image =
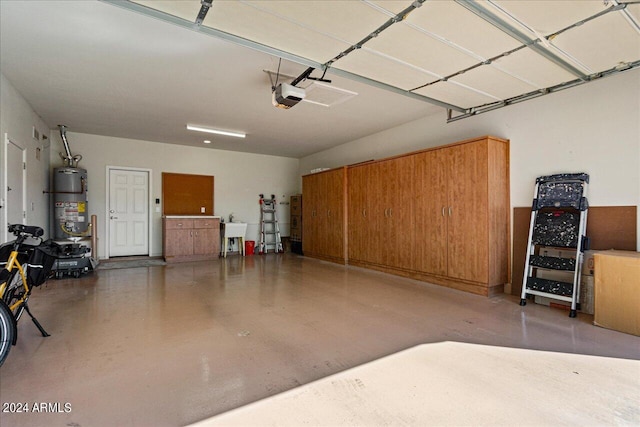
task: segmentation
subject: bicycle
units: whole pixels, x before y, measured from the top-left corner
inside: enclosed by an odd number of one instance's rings
[[[55,258],[55,248],[56,244],[50,241],[44,242],[41,237],[45,232],[41,227],[18,224],[13,224],[8,227],[10,233],[15,234],[16,240],[0,245],[0,264],[3,268],[0,272],[0,366],[3,364],[8,355],[12,345],[16,345],[18,332],[17,324],[24,311],[27,312],[43,337],[50,336],[30,311],[27,303],[33,288],[42,285],[49,277]]]

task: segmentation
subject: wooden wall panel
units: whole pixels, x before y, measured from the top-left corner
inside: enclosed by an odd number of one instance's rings
[[[163,209],[163,215],[205,215],[210,216],[214,214],[214,177],[206,175],[198,175],[171,173],[162,172],[162,179]],[[205,212],[200,211],[203,206],[205,208]]]
[[[590,207],[588,212],[587,225],[587,235],[591,240],[591,250],[603,250],[612,249],[636,251],[637,246],[637,208],[633,206],[608,206],[604,207]],[[514,207],[513,228],[514,232],[513,241],[512,290],[511,295],[520,295],[522,287],[522,278],[523,278],[531,211],[531,207]]]

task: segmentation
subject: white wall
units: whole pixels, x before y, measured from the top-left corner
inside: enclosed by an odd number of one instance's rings
[[[538,176],[562,172],[586,172],[590,174],[589,201],[592,206],[635,205],[640,211],[640,70],[635,70],[470,118],[447,124],[444,113],[424,118],[300,159],[300,173],[305,174],[317,167],[334,167],[366,160],[386,157],[483,135],[492,135],[510,139],[511,195],[511,206],[529,206],[533,197],[534,180]]]
[[[227,220],[231,212],[238,221],[248,222],[247,240],[259,241],[259,194],[263,193],[267,197],[274,193],[279,200],[279,204],[278,217],[283,236],[287,236],[289,228],[289,195],[300,193],[299,160],[290,158],[242,153],[195,147],[188,147],[170,144],[77,133],[67,131],[67,138],[73,155],[80,154],[83,158],[78,166],[88,170],[89,214],[98,216],[99,258],[108,257],[106,249],[107,166],[112,166],[151,169],[151,197],[162,199],[162,172],[213,175],[215,179],[214,214],[222,216]],[[162,255],[162,241],[161,212],[155,212],[155,202],[152,206],[152,239],[151,256]],[[62,166],[62,162],[57,153],[63,151],[62,142],[58,131],[51,131],[52,168]]]
[[[47,194],[42,192],[49,190],[49,149],[49,140],[35,140],[32,136],[32,129],[34,125],[41,134],[48,136],[49,128],[45,122],[36,114],[24,98],[4,76],[0,74],[0,199],[3,199],[0,211],[0,242],[11,240],[13,236],[7,236],[7,207],[3,201],[7,198],[5,176],[6,169],[5,158],[5,134],[15,144],[26,150],[26,172],[27,177],[26,206],[26,223],[30,225],[38,225],[47,230],[49,210]]]

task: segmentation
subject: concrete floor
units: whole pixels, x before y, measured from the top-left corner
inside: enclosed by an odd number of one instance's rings
[[[26,316],[19,322],[19,341],[0,370],[0,402],[10,412],[0,411],[0,426],[173,426],[189,424],[421,344],[447,341],[639,360],[640,338],[592,326],[592,316],[580,314],[573,320],[563,311],[533,304],[520,308],[517,297],[505,296],[490,299],[363,269],[342,266],[288,254],[260,256],[234,256],[209,262],[98,271],[78,279],[51,280],[34,292],[29,306],[52,337],[42,338]],[[630,377],[640,391],[640,364],[634,362],[630,371],[616,374]],[[615,391],[617,386],[614,379],[592,386]],[[26,403],[31,413],[14,413],[19,406],[8,403]],[[469,370],[485,368],[472,359],[468,360]],[[33,412],[34,405],[49,412]]]

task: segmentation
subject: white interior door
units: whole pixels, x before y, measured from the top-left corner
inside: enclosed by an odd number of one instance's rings
[[[13,142],[7,139],[7,221],[9,224],[24,223],[25,219],[26,166],[25,150]]]
[[[140,255],[149,255],[149,171],[118,169],[109,169],[109,253],[109,257]]]

